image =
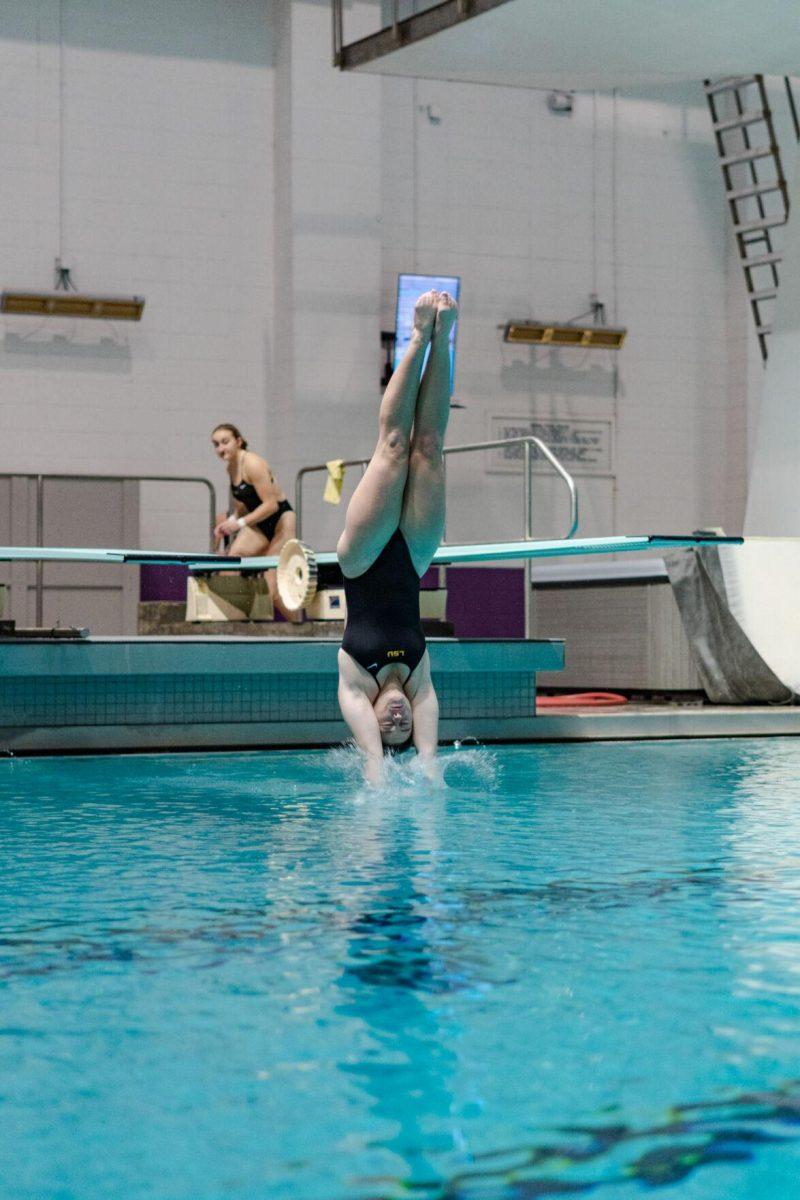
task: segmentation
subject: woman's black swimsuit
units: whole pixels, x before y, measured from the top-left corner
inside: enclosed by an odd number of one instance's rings
[[[378,557],[366,571],[354,578],[343,577],[347,606],[347,619],[342,648],[377,680],[378,672],[388,664],[403,664],[409,668],[410,676],[425,654],[425,637],[421,627],[419,604],[420,579],[415,569],[404,537],[398,528]]]
[[[242,481],[238,484],[232,484],[231,489],[232,495],[236,501],[243,503],[249,512],[253,512],[257,507],[263,503],[254,486],[246,481]],[[292,506],[285,498],[279,502],[277,510],[255,526],[263,532],[268,541],[272,542],[278,522],[285,512],[293,511]]]

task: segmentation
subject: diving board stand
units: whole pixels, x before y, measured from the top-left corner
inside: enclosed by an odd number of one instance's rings
[[[651,534],[647,535],[541,540],[523,540],[514,542],[452,545],[443,545],[434,554],[432,565],[457,564],[486,561],[521,561],[537,558],[597,554],[612,554],[701,545],[740,545],[743,537],[705,534],[679,535]],[[246,557],[134,549],[108,549],[41,547],[0,547],[0,561],[54,561],[183,565],[196,572],[243,570],[262,571],[278,567],[278,556]],[[313,554],[318,565],[335,565],[339,560],[333,550]]]

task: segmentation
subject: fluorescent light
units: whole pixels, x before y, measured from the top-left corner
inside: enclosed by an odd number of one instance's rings
[[[145,302],[143,297],[125,297],[89,296],[63,291],[52,293],[41,293],[4,291],[0,297],[0,311],[12,315],[25,315],[67,317],[78,317],[113,320],[140,320]]]
[[[564,346],[616,349],[621,348],[626,336],[627,330],[593,325],[583,326],[561,325],[539,322],[509,322],[504,326],[503,341],[520,344]]]

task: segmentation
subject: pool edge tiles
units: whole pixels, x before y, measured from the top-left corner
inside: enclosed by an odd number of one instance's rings
[[[94,638],[71,641],[0,641],[0,748],[19,753],[45,753],[58,751],[324,745],[343,741],[348,735],[336,702],[338,639],[195,637]],[[430,639],[429,644],[434,679],[440,699],[442,737],[452,738],[469,734],[485,741],[525,740],[534,736],[536,671],[562,669],[565,650],[561,641]]]

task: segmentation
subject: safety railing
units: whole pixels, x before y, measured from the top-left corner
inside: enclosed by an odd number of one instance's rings
[[[333,62],[335,66],[341,65],[341,58],[345,35],[344,28],[344,0],[331,0],[333,32]],[[390,0],[391,23],[389,27],[393,29],[396,38],[399,43],[399,26],[401,18],[401,0]]]
[[[204,477],[194,477],[159,475],[63,474],[11,472],[0,474],[0,480],[22,479],[29,481],[34,480],[36,484],[36,546],[43,546],[44,528],[44,486],[47,481],[112,482],[155,482],[200,484],[206,487],[209,493],[209,545],[213,550],[213,530],[216,524],[217,506],[216,490],[212,482]],[[35,601],[36,624],[41,625],[43,618],[44,562],[38,561],[36,566]]]
[[[442,8],[442,0],[388,0],[388,4],[382,8],[382,15],[389,23],[372,31],[367,37],[373,37],[391,31],[391,48],[396,48],[403,44],[404,38],[403,30],[416,22],[421,24],[423,33],[427,31],[426,15]],[[346,0],[331,0],[333,65],[342,67],[345,45],[344,10]],[[452,19],[462,20],[472,14],[472,0],[452,0],[453,12]],[[436,24],[433,28],[437,28],[441,18],[436,14]],[[363,40],[362,34],[358,41]],[[495,0],[498,4],[502,0]]]
[[[332,0],[331,8],[332,10],[332,30],[333,64],[336,66],[340,65],[344,34],[343,29],[343,15],[342,0]]]
[[[533,540],[532,479],[533,449],[550,464],[568,489],[570,510],[569,527],[563,537],[568,540],[576,533],[579,521],[578,496],[576,485],[573,478],[545,443],[533,435],[446,447],[443,452],[446,460],[450,455],[521,446],[523,457],[523,510],[524,540]],[[314,473],[327,472],[327,464],[316,464],[300,468],[295,479],[295,503],[297,536],[302,537],[302,489],[305,476]],[[532,560],[527,558],[524,562],[525,588],[525,636],[531,637],[532,614],[531,610]],[[344,460],[343,467],[360,467],[362,476],[370,459]]]

